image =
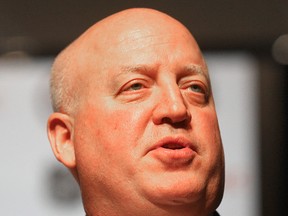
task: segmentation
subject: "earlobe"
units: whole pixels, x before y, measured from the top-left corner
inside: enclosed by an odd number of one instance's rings
[[[58,113],[54,113],[52,114],[51,114],[48,120],[47,127],[47,131],[49,140],[53,151],[56,158],[68,168],[71,169],[75,168],[76,164],[75,159],[75,155],[73,139],[73,119],[67,115],[66,114]]]

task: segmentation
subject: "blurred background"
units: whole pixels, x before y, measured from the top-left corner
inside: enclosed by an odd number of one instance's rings
[[[78,188],[70,173],[55,160],[49,145],[46,134],[46,121],[51,111],[48,88],[49,72],[54,57],[86,29],[99,20],[119,10],[134,7],[147,7],[157,9],[167,13],[179,20],[190,29],[203,51],[209,66],[226,156],[226,188],[222,204],[218,210],[222,216],[238,215],[253,216],[266,216],[285,215],[288,211],[288,145],[286,137],[288,133],[288,6],[288,1],[282,0],[266,1],[254,0],[192,1],[176,0],[141,1],[137,0],[125,1],[92,1],[84,0],[80,1],[56,0],[45,1],[27,0],[2,0],[0,8],[0,165],[1,172],[0,185],[0,209],[2,215],[42,215],[46,216],[61,215],[65,216],[84,215]]]

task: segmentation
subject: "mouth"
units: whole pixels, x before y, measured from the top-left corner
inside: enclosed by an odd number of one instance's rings
[[[159,140],[150,150],[158,149],[159,148],[170,150],[180,150],[186,148],[190,148],[191,150],[196,151],[196,147],[195,146],[190,139],[187,138],[183,136],[170,137],[168,136],[169,137],[164,137],[164,138]]]
[[[167,165],[175,167],[175,165],[184,166],[191,164],[197,153],[197,151],[195,146],[190,140],[185,137],[181,136],[177,136],[179,137],[166,137],[160,140],[149,150],[149,154],[154,158],[163,163]]]
[[[183,145],[176,143],[166,143],[168,144],[164,144],[164,145],[160,147],[163,148],[173,150],[177,150],[185,148]]]

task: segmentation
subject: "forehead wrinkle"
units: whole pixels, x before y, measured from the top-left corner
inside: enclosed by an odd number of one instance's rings
[[[152,34],[148,35],[142,34],[141,36],[139,35],[136,37],[135,37],[128,35],[124,40],[123,38],[118,42],[115,44],[120,47],[121,47],[121,51],[124,52],[129,52],[137,50],[148,47],[156,48],[156,46],[157,46],[161,47],[162,45],[171,44],[175,44],[178,42],[173,41],[172,37],[166,34]],[[110,47],[109,50],[113,50],[114,48],[115,47]]]

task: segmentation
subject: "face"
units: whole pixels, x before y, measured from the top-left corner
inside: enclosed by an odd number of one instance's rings
[[[222,147],[209,79],[204,61],[196,43],[189,33],[181,27],[173,31],[168,28],[156,28],[152,26],[140,29],[133,29],[117,35],[104,38],[101,44],[106,44],[105,40],[109,41],[110,46],[99,45],[97,49],[102,54],[97,56],[89,52],[85,57],[85,82],[83,86],[82,98],[76,114],[74,116],[74,141],[77,171],[86,210],[91,212],[99,206],[112,206],[116,203],[123,203],[118,208],[119,213],[128,208],[137,210],[144,207],[148,209],[152,206],[190,206],[197,203],[198,208],[214,209],[222,197],[223,175],[223,156]]]

